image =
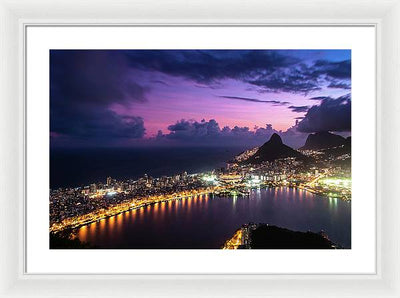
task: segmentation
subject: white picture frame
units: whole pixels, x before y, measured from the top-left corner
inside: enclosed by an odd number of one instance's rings
[[[0,188],[1,207],[0,258],[0,294],[5,297],[18,296],[61,297],[88,296],[138,296],[205,297],[282,296],[315,297],[328,296],[400,297],[399,217],[400,205],[396,195],[396,183],[399,176],[400,162],[398,155],[400,139],[396,132],[400,125],[396,112],[400,109],[400,85],[398,81],[400,73],[400,1],[396,0],[379,3],[375,1],[365,1],[361,3],[355,0],[321,1],[314,0],[304,3],[293,0],[268,2],[256,0],[246,4],[236,0],[219,0],[212,3],[178,0],[172,0],[161,3],[129,2],[93,1],[85,2],[61,0],[55,1],[0,1],[0,96],[2,105],[0,130],[2,143],[0,150],[2,184]],[[160,26],[177,25],[232,25],[339,26],[374,25],[377,29],[377,236],[377,273],[369,275],[45,275],[24,275],[24,201],[25,193],[24,150],[25,146],[24,75],[24,31],[29,24],[42,25],[89,25],[94,26],[131,25],[156,25]]]

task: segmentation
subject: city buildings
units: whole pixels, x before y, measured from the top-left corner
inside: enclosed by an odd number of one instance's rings
[[[145,174],[137,180],[131,179],[120,181],[107,176],[106,183],[100,182],[81,187],[50,190],[50,231],[55,232],[85,224],[132,209],[158,202],[179,199],[184,197],[207,193],[222,194],[235,196],[240,195],[246,196],[251,188],[287,186],[298,188],[330,198],[339,198],[347,201],[351,200],[351,183],[350,154],[330,155],[320,151],[307,150],[305,154],[312,156],[314,161],[310,163],[291,157],[284,158],[253,164],[243,162],[244,155],[248,158],[254,154],[254,150],[248,150],[232,161],[224,168],[204,173],[189,174],[185,172],[173,175],[154,178]]]

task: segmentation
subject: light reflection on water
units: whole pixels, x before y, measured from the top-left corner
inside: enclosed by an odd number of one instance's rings
[[[351,204],[336,198],[323,198],[304,190],[281,187],[280,188],[256,189],[252,190],[249,197],[220,197],[207,195],[173,201],[163,202],[132,210],[79,228],[77,235],[81,241],[85,241],[102,248],[219,248],[225,240],[232,236],[235,230],[245,223],[252,222],[262,222],[288,228],[294,230],[318,232],[323,229],[331,240],[346,247],[351,247]]]

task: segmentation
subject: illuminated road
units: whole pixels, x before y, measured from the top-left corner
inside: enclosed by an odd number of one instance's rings
[[[184,192],[168,195],[148,197],[140,199],[133,199],[127,203],[123,203],[107,209],[106,210],[102,209],[80,216],[66,219],[59,223],[53,224],[50,228],[50,232],[56,232],[61,231],[68,228],[74,228],[112,216],[116,215],[120,213],[125,212],[129,210],[136,209],[149,205],[157,203],[166,202],[173,200],[179,200],[185,198],[197,196],[212,193],[217,190],[221,191],[221,187],[216,188],[210,188]]]
[[[234,235],[231,239],[230,239],[224,244],[223,249],[238,249],[239,246],[242,245],[242,231],[240,228]]]

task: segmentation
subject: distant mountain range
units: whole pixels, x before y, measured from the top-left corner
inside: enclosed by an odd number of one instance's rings
[[[323,152],[327,155],[333,156],[336,157],[345,154],[351,154],[351,137],[347,137],[342,145],[325,149],[323,149],[319,150]]]
[[[350,139],[348,140],[345,138],[339,135],[333,134],[329,132],[318,132],[309,135],[303,147],[299,148],[299,150],[318,150],[332,148],[341,146],[346,144]]]
[[[306,157],[301,153],[284,144],[283,143],[281,138],[278,134],[274,133],[269,140],[260,147],[255,154],[248,158],[245,162],[252,163],[260,163],[264,161],[272,161],[277,159],[291,157],[295,157],[301,159],[306,159]]]

